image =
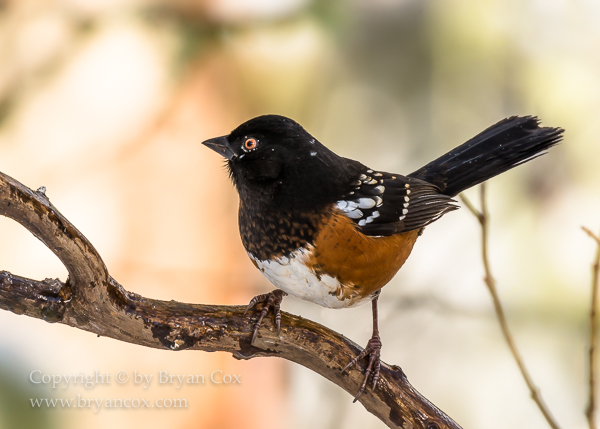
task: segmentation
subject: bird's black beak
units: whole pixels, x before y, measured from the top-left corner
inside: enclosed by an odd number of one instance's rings
[[[202,144],[208,147],[221,155],[229,160],[237,158],[237,154],[233,151],[227,139],[227,136],[223,136],[217,137],[202,142]]]

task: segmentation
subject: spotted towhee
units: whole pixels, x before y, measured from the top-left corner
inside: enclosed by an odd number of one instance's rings
[[[452,197],[471,187],[538,156],[561,140],[563,129],[540,127],[536,117],[510,117],[495,124],[465,143],[407,176],[374,170],[356,161],[338,156],[318,141],[293,120],[278,115],[265,115],[246,121],[228,135],[207,140],[204,144],[225,157],[230,176],[239,194],[239,228],[243,244],[252,262],[278,290],[251,299],[248,310],[261,301],[265,303],[254,329],[253,342],[261,322],[270,307],[274,310],[278,333],[280,329],[280,302],[287,293],[331,309],[353,307],[371,301],[373,312],[373,334],[366,348],[341,370],[346,370],[365,356],[369,359],[364,379],[355,400],[361,395],[371,374],[373,390],[379,378],[381,344],[378,331],[377,301],[381,288],[391,280],[408,257],[416,240],[426,226],[457,207]]]

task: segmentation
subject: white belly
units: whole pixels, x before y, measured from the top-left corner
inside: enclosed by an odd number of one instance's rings
[[[337,298],[342,296],[341,291],[344,286],[334,277],[322,274],[318,276],[313,269],[306,265],[311,253],[312,247],[298,249],[290,254],[289,257],[282,257],[272,261],[270,260],[260,261],[248,252],[249,256],[268,280],[276,287],[295,297],[329,308],[345,308],[358,306],[370,301],[371,297],[361,298],[357,296],[344,299]]]

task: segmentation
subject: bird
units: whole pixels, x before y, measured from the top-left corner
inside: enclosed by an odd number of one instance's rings
[[[342,369],[343,374],[362,359],[368,359],[362,383],[353,402],[359,399],[371,378],[371,392],[375,390],[380,376],[382,343],[379,334],[377,305],[381,290],[396,274],[409,256],[416,241],[426,226],[459,207],[453,198],[463,191],[543,154],[562,139],[564,129],[541,126],[536,116],[514,116],[501,120],[454,149],[408,175],[404,175],[372,169],[355,160],[339,156],[321,143],[293,119],[273,114],[255,117],[239,125],[230,134],[205,140],[203,144],[224,157],[230,178],[239,196],[238,224],[242,243],[251,261],[277,289],[254,297],[247,306],[246,313],[262,302],[263,307],[254,327],[251,343],[255,340],[263,319],[272,309],[279,336],[281,328],[280,306],[284,296],[289,295],[329,308],[338,309],[355,307],[371,301],[373,318],[372,336],[363,350]]]

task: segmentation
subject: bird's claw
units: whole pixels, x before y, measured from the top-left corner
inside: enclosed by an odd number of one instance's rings
[[[267,314],[272,306],[277,330],[278,337],[280,333],[281,317],[280,307],[283,297],[287,295],[287,293],[281,290],[277,289],[269,293],[258,295],[251,300],[244,313],[245,314],[257,304],[260,303],[264,303],[264,305],[257,321],[255,325],[251,341],[251,344],[253,344],[257,335],[261,323],[263,319]]]
[[[372,374],[372,392],[375,388],[380,376],[380,372],[381,362],[380,358],[381,342],[379,336],[374,336],[369,341],[366,348],[358,355],[353,359],[342,369],[342,373],[346,372],[349,368],[355,365],[359,360],[368,356],[369,358],[363,381],[356,396],[352,402],[356,402],[364,391],[369,378]]]

